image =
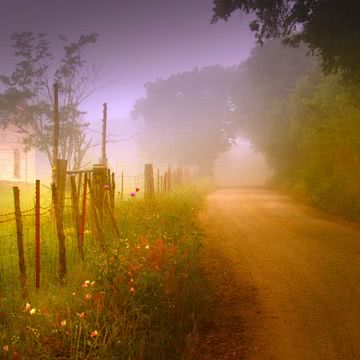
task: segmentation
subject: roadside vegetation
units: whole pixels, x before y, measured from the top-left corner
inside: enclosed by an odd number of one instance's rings
[[[178,359],[190,356],[195,343],[197,327],[202,311],[202,278],[199,259],[202,243],[201,234],[197,220],[198,214],[204,205],[203,191],[193,185],[147,201],[136,197],[117,202],[116,215],[121,233],[120,241],[108,234],[105,249],[99,249],[91,240],[89,229],[85,245],[85,261],[70,260],[66,283],[61,286],[56,279],[56,266],[49,257],[42,263],[44,276],[47,280],[40,289],[31,291],[26,301],[16,301],[7,287],[13,285],[2,280],[2,295],[0,301],[0,332],[1,358],[12,359]],[[73,235],[67,231],[68,259],[76,259]],[[56,249],[56,237],[49,231],[52,245]],[[47,234],[43,232],[44,243],[48,242]]]

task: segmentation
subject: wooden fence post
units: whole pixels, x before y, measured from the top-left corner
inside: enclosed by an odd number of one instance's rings
[[[115,174],[116,173],[112,172],[111,177],[111,184],[110,188],[111,200],[111,206],[113,213],[115,210],[115,195],[116,189]]]
[[[163,192],[163,193],[167,193],[168,191],[168,173],[166,170],[164,176]]]
[[[67,160],[59,159],[57,160],[56,169],[56,181],[57,199],[58,203],[57,204],[59,208],[62,212],[62,214],[64,210],[65,192],[66,185],[67,169]]]
[[[91,189],[93,201],[92,206],[94,213],[97,226],[96,225],[97,232],[96,236],[99,244],[104,245],[104,236],[101,225],[102,223],[104,210],[105,192],[105,187],[107,179],[107,168],[102,165],[94,165],[93,170],[92,182]]]
[[[91,219],[90,223],[92,232],[92,239],[94,239],[99,242],[99,234],[102,234],[102,228],[100,223],[98,222],[100,221],[97,210],[96,205],[95,197],[93,189],[93,185],[92,179],[93,181],[93,175],[89,173],[88,180],[88,186],[90,194],[90,209]]]
[[[36,199],[35,208],[35,224],[36,230],[35,228],[36,248],[36,288],[39,289],[40,287],[40,180],[36,180],[36,192],[35,201]]]
[[[173,170],[172,175],[172,185],[173,183],[172,188],[172,190],[176,189],[177,185],[177,183],[176,170]]]
[[[71,192],[72,208],[74,225],[76,233],[77,239],[77,245],[80,258],[83,260],[84,258],[81,235],[81,228],[79,207],[78,190],[77,191],[75,176],[71,176],[70,178],[71,188]]]
[[[20,193],[19,189],[16,185],[14,188],[13,186],[14,204],[16,221],[17,233],[18,257],[19,261],[20,281],[22,291],[22,295],[23,299],[26,299],[28,294],[27,289],[27,279],[25,259],[24,254],[23,233],[23,229],[21,216],[20,201]]]
[[[82,179],[82,173],[81,171],[78,175],[77,193],[77,198],[79,202],[81,197]]]
[[[172,172],[172,179],[173,185],[173,189],[176,189],[177,185],[177,180],[176,171],[176,167]]]
[[[171,165],[168,166],[167,181],[167,191],[170,192],[172,191],[173,182],[172,179],[172,172]]]
[[[87,193],[87,189],[88,173],[85,173],[84,177],[83,190],[82,208],[81,227],[81,248],[83,249],[84,244],[85,230],[86,211]]]
[[[151,164],[145,164],[145,197],[146,199],[150,199],[154,197],[154,182],[153,165]]]
[[[101,219],[101,216],[103,212],[105,191],[107,183],[107,169],[105,166],[101,165],[94,165],[93,170],[93,178],[92,185],[95,199],[95,204],[98,210]]]
[[[105,207],[109,214],[111,222],[113,226],[118,238],[120,238],[120,234],[116,221],[115,215],[113,211],[112,210],[110,202],[110,195],[108,191],[106,194],[105,192],[105,198],[104,203]]]
[[[111,172],[109,168],[107,170],[107,177],[106,186],[107,184],[109,191],[111,188]]]
[[[65,190],[67,171],[67,161],[65,160],[58,159],[56,165],[56,184],[53,184],[53,197],[55,205],[55,209],[57,232],[58,241],[59,249],[59,276],[60,282],[64,280],[66,273],[66,249],[64,229],[64,206]]]
[[[157,168],[157,193],[160,194],[160,170],[161,169]]]
[[[59,90],[59,86],[58,82],[53,84],[54,102],[54,109],[53,116],[54,120],[53,133],[53,156],[52,160],[53,168],[53,182],[56,182],[57,162],[57,161],[59,157],[59,127],[60,129],[59,122],[59,101],[58,96]]]

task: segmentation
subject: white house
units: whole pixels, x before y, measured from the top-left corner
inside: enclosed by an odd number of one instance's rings
[[[36,161],[35,150],[26,151],[26,148],[23,142],[24,137],[25,136],[14,127],[9,126],[9,127],[3,130],[0,129],[0,181],[17,182],[31,182],[35,181],[36,173]]]

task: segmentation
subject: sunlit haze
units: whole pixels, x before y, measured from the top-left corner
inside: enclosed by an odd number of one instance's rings
[[[166,78],[172,74],[210,65],[218,64],[226,66],[237,64],[246,59],[254,45],[254,36],[250,33],[246,19],[239,14],[227,23],[210,24],[212,3],[210,0],[184,1],[168,0],[140,1],[142,0],[116,1],[80,0],[74,1],[60,0],[3,0],[1,5],[0,20],[0,73],[8,73],[14,69],[14,60],[9,38],[12,33],[24,31],[43,32],[50,34],[52,52],[60,55],[62,44],[56,37],[62,33],[74,42],[80,34],[99,33],[98,42],[85,51],[85,57],[89,64],[96,66],[98,77],[94,93],[82,104],[81,109],[87,112],[86,119],[91,121],[93,130],[101,131],[102,104],[106,101],[109,107],[109,134],[121,139],[127,139],[138,133],[138,128],[129,117],[136,100],[144,95],[144,83],[161,78]],[[109,145],[109,153],[120,155],[121,162],[134,157],[134,147]],[[96,140],[96,132],[90,135]]]

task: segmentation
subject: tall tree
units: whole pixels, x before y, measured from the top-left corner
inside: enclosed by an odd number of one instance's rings
[[[219,153],[229,149],[235,138],[235,133],[230,120],[231,106],[230,94],[231,88],[230,84],[234,69],[226,69],[219,66],[214,66],[174,75],[165,80],[160,80],[146,84],[146,96],[142,99],[138,100],[134,108],[133,117],[143,119],[143,129],[142,134],[139,138],[141,148],[153,159],[164,162],[170,161],[180,163],[199,166],[201,173],[205,175],[211,175],[214,161]]]
[[[255,48],[248,59],[238,67],[233,79],[231,97],[234,108],[232,115],[233,124],[237,127],[240,135],[250,139],[256,150],[260,151],[266,155],[271,164],[275,161],[273,152],[280,137],[279,133],[286,124],[286,119],[282,116],[270,116],[282,103],[286,102],[300,79],[307,73],[313,70],[316,66],[316,59],[307,56],[307,48],[303,46],[294,49],[286,47],[278,40],[266,41],[263,46]]]
[[[213,23],[220,19],[228,20],[234,11],[239,10],[256,18],[250,22],[250,29],[255,32],[258,43],[262,44],[266,39],[281,38],[285,43],[295,46],[304,41],[311,50],[322,58],[322,66],[326,73],[339,72],[343,74],[346,80],[358,84],[360,80],[360,53],[358,49],[360,42],[360,28],[359,24],[360,2],[351,0],[342,2],[338,0],[214,0],[214,10]]]
[[[56,81],[59,85],[60,101],[60,151],[61,157],[67,159],[72,168],[79,168],[84,157],[90,145],[90,141],[86,139],[85,131],[88,125],[83,119],[83,114],[80,109],[80,105],[93,91],[96,78],[96,72],[93,68],[89,68],[83,57],[83,51],[89,45],[96,42],[98,34],[81,35],[76,42],[70,42],[65,36],[59,36],[64,45],[64,54],[57,66],[53,55],[50,50],[50,45],[47,34],[42,33],[22,32],[13,34],[11,38],[17,62],[15,69],[11,75],[0,75],[0,83],[5,87],[5,91],[0,97],[0,125],[4,128],[10,124],[14,125],[26,136],[25,141],[28,148],[35,147],[46,152],[51,165],[53,161],[51,149],[52,145],[53,121],[52,122],[53,100],[52,84]]]

